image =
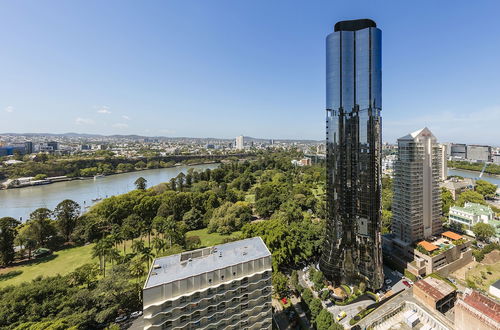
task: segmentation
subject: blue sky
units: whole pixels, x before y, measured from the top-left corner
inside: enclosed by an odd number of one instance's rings
[[[208,137],[233,137],[241,134],[254,137],[323,139],[325,135],[325,89],[324,84],[325,38],[338,20],[372,17],[383,31],[383,125],[384,141],[394,142],[396,138],[427,125],[441,141],[500,144],[500,25],[498,21],[500,2],[494,1],[425,1],[304,1],[264,0],[242,1],[227,0],[199,1],[90,1],[0,0],[0,132],[70,132]]]

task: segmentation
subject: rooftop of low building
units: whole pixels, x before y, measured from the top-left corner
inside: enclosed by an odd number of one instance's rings
[[[457,206],[452,206],[450,210],[454,210],[459,211],[466,213],[469,213],[477,215],[488,215],[492,213],[492,209],[489,206],[476,203],[471,203],[467,202],[463,207]]]
[[[475,310],[493,320],[500,323],[500,303],[483,295],[476,291],[475,291],[463,297],[462,301],[471,308],[475,309]]]
[[[200,249],[155,259],[153,263],[144,287],[146,289],[159,285],[183,279],[235,265],[269,256],[271,255],[267,247],[259,236],[251,238]]]
[[[455,288],[453,287],[445,281],[431,276],[425,278],[416,282],[415,283],[415,287],[416,286],[430,296],[436,301],[437,301],[447,296],[455,291]]]

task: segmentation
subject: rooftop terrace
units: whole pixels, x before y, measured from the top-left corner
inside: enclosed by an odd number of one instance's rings
[[[238,264],[262,258],[271,255],[267,247],[259,236],[215,246],[155,259],[152,266],[145,285],[144,289],[175,281]]]

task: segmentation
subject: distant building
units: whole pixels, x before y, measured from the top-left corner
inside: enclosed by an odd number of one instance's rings
[[[496,330],[500,329],[500,303],[481,294],[479,292],[466,290],[469,292],[464,293],[463,297],[459,297],[455,305],[454,314],[454,322],[456,330],[468,330],[472,329],[477,330]]]
[[[395,162],[394,181],[394,200],[392,208],[393,213],[392,230],[397,239],[408,244],[439,234],[442,230],[441,211],[441,191],[439,187],[442,154],[441,149],[434,136],[427,127],[398,139],[398,156]]]
[[[466,202],[464,207],[456,206],[452,206],[449,211],[449,221],[452,223],[456,223],[463,226],[473,235],[472,231],[472,227],[476,224],[481,222],[489,224],[494,218],[494,213],[490,207],[488,206],[475,203]]]
[[[143,290],[144,329],[272,329],[272,320],[271,294],[272,288],[271,277],[272,269],[271,254],[260,237],[247,239],[160,258],[154,260]]]
[[[22,145],[9,145],[0,147],[0,156],[6,156],[18,154],[22,155],[26,153],[26,150],[24,144]]]
[[[47,146],[52,147],[52,150],[55,151],[59,149],[59,143],[55,141],[50,141],[52,142],[48,142],[47,145]]]
[[[413,287],[413,294],[416,299],[429,308],[444,313],[453,307],[456,299],[456,289],[444,280],[439,279],[431,276],[425,278],[416,282]]]
[[[29,141],[28,141],[24,143],[25,147],[25,150],[26,154],[32,154],[34,150],[33,149],[33,142]]]
[[[236,137],[235,145],[235,149],[239,150],[243,150],[244,148],[244,136],[240,136]]]
[[[479,162],[487,162],[491,161],[491,146],[479,145],[467,145],[467,149],[466,158],[469,160]]]
[[[452,143],[450,149],[450,155],[452,158],[456,158],[467,159],[467,145],[465,144],[456,144]]]
[[[497,165],[500,165],[500,154],[496,154],[492,155],[492,162]]]
[[[489,294],[498,298],[500,298],[500,280],[497,280],[497,281],[490,285],[489,290]]]

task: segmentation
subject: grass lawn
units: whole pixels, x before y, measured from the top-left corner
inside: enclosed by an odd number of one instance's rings
[[[37,260],[30,264],[23,265],[0,269],[0,288],[10,285],[15,285],[23,282],[30,281],[38,276],[53,276],[58,274],[63,275],[67,274],[73,271],[78,267],[92,261],[92,256],[91,258],[93,243],[85,246],[76,247],[55,252],[51,255]],[[207,228],[188,232],[186,237],[195,236],[200,236],[201,244],[203,247],[222,244],[225,238],[238,236],[241,232],[236,232],[230,235],[223,235],[216,233],[208,233]],[[131,253],[131,241],[126,241],[127,253]],[[118,244],[118,250],[123,254],[123,244]],[[145,244],[147,247],[147,237],[144,237]],[[98,259],[93,259],[96,263]]]
[[[64,275],[71,272],[78,267],[84,264],[92,261],[91,254],[93,244],[90,245],[66,249],[64,250],[58,251],[47,257],[41,258],[31,264],[12,267],[4,269],[0,269],[0,288],[9,285],[15,285],[26,281],[30,281],[40,275],[47,276],[53,276],[59,274]],[[12,274],[23,272],[17,275],[8,276],[9,272],[13,272]]]
[[[230,237],[237,237],[242,232],[235,232],[229,235],[223,235],[216,233],[208,233],[207,227],[203,229],[191,231],[187,233],[187,237],[194,236],[199,236],[201,243],[202,246],[210,246],[217,245],[223,243],[224,239]]]
[[[500,278],[500,263],[497,262],[489,265],[481,264],[467,272],[467,279],[475,283],[477,287],[487,292],[488,292],[490,285]]]

